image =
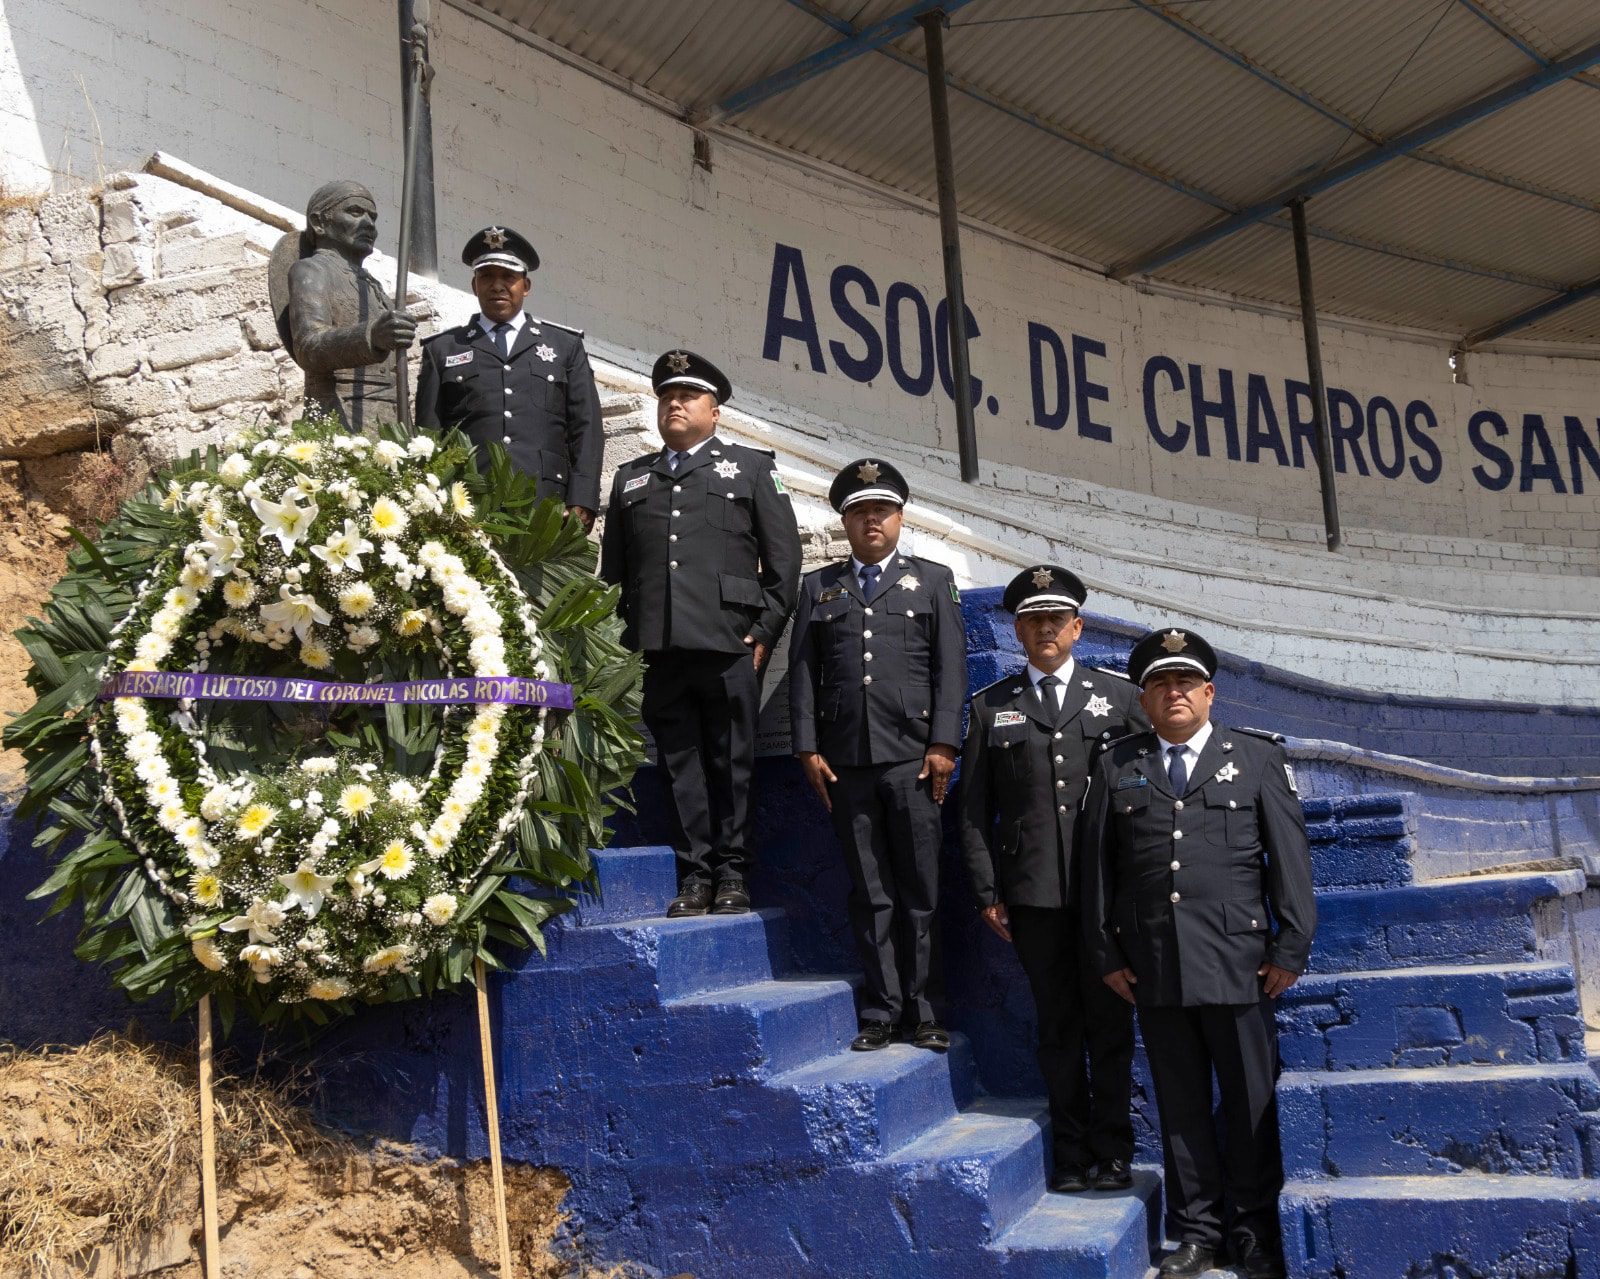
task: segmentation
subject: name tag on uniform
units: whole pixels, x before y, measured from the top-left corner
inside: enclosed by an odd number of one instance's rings
[[[993,727],[1003,727],[1027,723],[1027,716],[1021,712],[1011,711],[1003,711],[996,714],[993,723]]]
[[[474,359],[475,351],[468,350],[454,355],[447,356],[444,361],[444,367],[451,367],[470,362]]]
[[[824,604],[845,596],[849,593],[846,588],[834,588],[822,592],[818,600],[818,604]]]
[[[646,473],[625,482],[622,490],[623,494],[632,491],[645,485],[649,482],[650,476]]]
[[[1140,774],[1120,778],[1115,789],[1120,790],[1148,785],[1148,779]]]

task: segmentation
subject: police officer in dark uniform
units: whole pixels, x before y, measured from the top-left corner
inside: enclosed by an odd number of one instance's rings
[[[1002,597],[1028,659],[1025,667],[975,694],[962,761],[961,840],[971,882],[986,923],[1005,940],[1013,942],[1033,994],[1038,1023],[1038,1061],[1049,1095],[1055,1166],[1048,1185],[1057,1193],[1129,1187],[1134,1141],[1130,1107],[1134,1042],[1131,1009],[1106,988],[1083,947],[1081,869],[1085,855],[1074,836],[1090,771],[1103,743],[1149,726],[1132,684],[1119,676],[1077,666],[1071,652],[1084,627],[1080,612],[1088,592],[1077,575],[1055,565],[1036,565],[1016,575]]]
[[[461,260],[472,268],[472,287],[482,309],[465,325],[443,331],[423,344],[415,411],[416,426],[439,431],[458,426],[480,450],[479,463],[486,466],[489,444],[502,444],[514,466],[537,478],[539,498],[558,497],[587,530],[592,526],[598,506],[604,439],[599,398],[583,342],[583,331],[527,315],[522,308],[540,259],[528,240],[514,231],[496,226],[482,229],[467,242]]]
[[[624,642],[646,655],[642,711],[670,786],[680,890],[667,912],[670,916],[744,912],[751,906],[744,878],[751,862],[750,795],[761,672],[793,609],[802,558],[793,506],[770,452],[722,440],[715,434],[721,406],[732,396],[731,383],[710,361],[687,350],[672,350],[657,359],[651,376],[658,398],[658,429],[666,446],[622,464],[614,476],[601,545],[600,576],[620,587]]]
[[[788,654],[793,749],[831,816],[851,875],[849,914],[865,977],[854,1049],[865,1052],[887,1046],[902,1021],[911,1043],[940,1052],[951,1042],[930,1002],[942,804],[954,766],[966,688],[965,641],[957,588],[949,567],[897,551],[908,487],[899,470],[880,458],[862,458],[839,471],[828,500],[841,515],[853,556],[805,576]]]
[[[1305,970],[1317,921],[1305,824],[1291,766],[1278,738],[1211,723],[1216,657],[1209,643],[1191,631],[1170,627],[1147,634],[1134,648],[1128,666],[1154,729],[1111,744],[1096,765],[1086,806],[1085,850],[1094,852],[1086,867],[1084,924],[1106,984],[1137,1006],[1163,1130],[1169,1234],[1181,1245],[1159,1267],[1164,1276],[1194,1276],[1210,1269],[1226,1236],[1234,1262],[1249,1279],[1284,1275],[1276,1202],[1283,1180],[1274,1091],[1278,1064],[1273,1002]],[[1219,1151],[1211,1117],[1214,1078],[1226,1127],[1226,1162]]]

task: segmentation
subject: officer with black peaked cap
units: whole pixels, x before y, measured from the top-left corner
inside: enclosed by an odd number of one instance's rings
[[[671,916],[744,912],[751,906],[745,878],[753,859],[750,794],[761,674],[794,606],[802,553],[791,500],[770,452],[725,440],[716,434],[722,406],[733,394],[729,380],[709,359],[675,348],[656,360],[651,377],[658,399],[658,427],[664,446],[621,465],[614,476],[601,543],[600,576],[619,587],[625,643],[646,655],[642,712],[670,787],[680,891],[666,912]]]
[[[840,470],[828,493],[852,547],[851,558],[814,571],[803,579],[789,653],[792,746],[809,780],[831,813],[851,877],[850,918],[864,973],[856,1051],[885,1047],[901,1024],[913,1044],[942,1052],[950,1043],[930,1001],[939,856],[942,840],[940,809],[954,767],[966,681],[964,630],[956,585],[949,567],[898,551],[907,486],[899,470],[881,458],[861,458]]]
[[[424,343],[414,419],[418,427],[437,430],[459,427],[480,450],[479,465],[486,466],[488,445],[502,444],[514,466],[537,479],[540,498],[557,497],[588,530],[598,508],[604,436],[599,399],[580,330],[528,315],[522,310],[540,259],[531,244],[516,231],[493,225],[470,237],[461,259],[472,271],[472,287],[481,308],[465,325],[445,330]]]
[[[1026,656],[1026,665],[974,694],[962,760],[961,839],[969,876],[986,924],[1014,946],[1033,995],[1037,1018],[1038,1060],[1051,1108],[1054,1166],[1048,1185],[1056,1193],[1120,1189],[1130,1185],[1134,1138],[1131,1113],[1132,1010],[1105,987],[1082,942],[1082,866],[1088,855],[1078,837],[1081,805],[1091,769],[1104,743],[1149,726],[1132,684],[1119,676],[1082,666],[1073,657],[1087,590],[1075,573],[1042,563],[1019,572],[1002,597]]]
[[[1276,1203],[1283,1179],[1274,1099],[1278,1057],[1273,1002],[1306,967],[1317,920],[1307,838],[1294,773],[1278,737],[1211,723],[1217,655],[1202,637],[1182,626],[1165,626],[1149,633],[1133,649],[1128,667],[1154,729],[1109,744],[1095,768],[1085,809],[1084,929],[1104,982],[1137,1008],[1163,1130],[1169,1236],[1181,1245],[1160,1264],[1163,1276],[1195,1276],[1211,1268],[1224,1241],[1246,1279],[1273,1279],[1284,1274]],[[1227,1155],[1219,1151],[1212,1115],[1213,1080],[1221,1099]]]

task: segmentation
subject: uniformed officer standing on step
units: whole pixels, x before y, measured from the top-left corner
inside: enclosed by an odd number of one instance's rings
[[[854,1049],[866,1052],[886,1046],[902,1021],[913,1044],[941,1052],[950,1045],[929,998],[942,825],[939,812],[954,768],[966,682],[964,629],[953,575],[946,566],[897,551],[908,486],[898,470],[882,459],[864,458],[843,467],[830,488],[829,501],[840,514],[852,549],[851,559],[811,572],[803,581],[789,653],[792,743],[808,779],[830,810],[851,877],[850,918],[865,977]]]
[[[1074,836],[1091,769],[1105,742],[1149,726],[1132,683],[1120,677],[1076,665],[1072,648],[1084,629],[1080,611],[1088,592],[1077,575],[1053,565],[1037,565],[1018,573],[1005,590],[1003,607],[1015,615],[1015,630],[1027,656],[1026,667],[974,694],[962,762],[962,846],[975,895],[988,926],[1015,947],[1033,995],[1038,1023],[1038,1059],[1050,1102],[1055,1162],[1049,1185],[1057,1194],[1129,1187],[1134,1141],[1130,1108],[1134,1041],[1131,1009],[1105,987],[1083,944],[1081,870],[1085,855]]]
[[[1084,922],[1104,980],[1118,995],[1137,1004],[1163,1131],[1169,1235],[1181,1245],[1160,1266],[1163,1276],[1193,1276],[1210,1269],[1226,1236],[1234,1262],[1249,1279],[1284,1275],[1276,1205],[1283,1178],[1274,1099],[1278,1060],[1273,1002],[1306,968],[1316,921],[1308,842],[1293,773],[1279,739],[1210,723],[1217,658],[1207,642],[1189,630],[1170,627],[1150,633],[1135,646],[1128,665],[1154,729],[1111,744],[1096,766],[1086,807],[1085,848],[1096,853],[1087,864]],[[1213,1078],[1220,1096],[1226,1132],[1226,1162],[1219,1151],[1212,1119]]]
[[[502,444],[514,466],[537,479],[539,498],[558,497],[587,530],[593,524],[598,505],[604,438],[599,398],[583,342],[583,331],[527,315],[522,308],[540,259],[530,243],[516,232],[496,226],[481,230],[466,243],[461,260],[472,268],[472,287],[481,309],[463,326],[445,330],[424,343],[416,398],[415,425],[438,431],[458,426],[479,449],[478,465],[487,466],[489,444]]]
[[[666,446],[619,466],[614,477],[601,546],[600,575],[620,588],[624,641],[647,657],[642,710],[671,790],[680,891],[666,912],[671,916],[743,912],[751,906],[744,878],[751,862],[750,795],[761,672],[793,609],[802,558],[793,506],[769,452],[722,440],[715,434],[721,407],[732,395],[730,382],[710,361],[689,351],[672,350],[657,359],[651,376],[658,398],[658,429]]]

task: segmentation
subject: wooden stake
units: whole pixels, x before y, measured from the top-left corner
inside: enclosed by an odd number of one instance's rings
[[[481,959],[476,959],[474,966],[480,1037],[480,1047],[485,1093],[485,1111],[487,1123],[502,1279],[514,1279],[500,1137],[500,1128],[495,1075],[495,1064],[487,992],[486,971]]]
[[[204,1240],[203,1263],[204,1279],[221,1279],[222,1268],[221,1264],[216,1175],[216,1150],[214,1120],[212,1018],[209,994],[200,997],[198,1009],[199,1027],[199,1073],[202,1180],[202,1209]]]

